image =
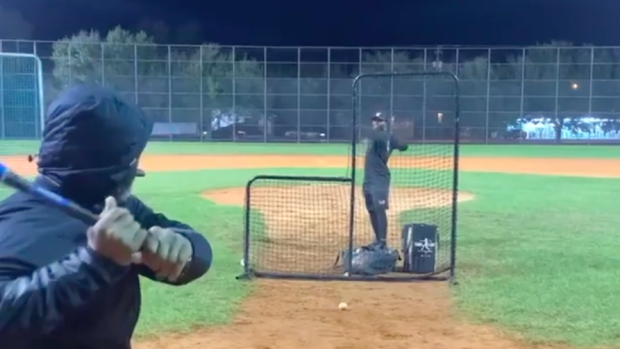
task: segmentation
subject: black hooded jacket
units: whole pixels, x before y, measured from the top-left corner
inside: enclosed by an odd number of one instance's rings
[[[0,347],[15,349],[127,349],[139,316],[141,301],[139,275],[156,280],[154,273],[143,265],[122,267],[86,248],[86,235],[87,225],[25,194],[16,193],[0,203]],[[143,151],[152,130],[152,124],[135,104],[126,102],[115,93],[96,86],[79,86],[63,92],[49,107],[38,163],[40,175],[36,180],[39,185],[77,202],[96,213],[103,200],[121,187],[130,185],[136,173],[135,161]],[[210,267],[212,256],[211,249],[206,239],[186,225],[154,212],[137,198],[132,196],[124,204],[145,229],[155,226],[174,229],[189,239],[194,247],[194,255],[187,270],[175,285],[185,284],[203,275]]]

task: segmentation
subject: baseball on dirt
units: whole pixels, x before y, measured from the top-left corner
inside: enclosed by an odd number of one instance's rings
[[[342,310],[346,310],[348,307],[347,303],[343,302],[340,302],[338,306],[339,309]]]

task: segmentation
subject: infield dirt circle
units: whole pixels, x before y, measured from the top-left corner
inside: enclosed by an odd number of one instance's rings
[[[200,329],[188,334],[171,334],[135,344],[138,349],[188,349],[193,348],[228,349],[354,349],[404,348],[427,349],[524,349],[533,347],[514,338],[508,338],[488,327],[468,324],[451,316],[451,301],[447,283],[421,283],[413,284],[280,281],[257,280],[257,290],[243,304],[240,314],[227,326]],[[206,169],[265,168],[283,167],[324,168],[346,167],[347,158],[328,156],[143,156],[140,166],[147,171],[176,171]],[[522,173],[545,175],[568,175],[594,177],[620,177],[620,160],[599,159],[463,158],[460,165],[463,171]],[[203,194],[216,202],[242,205],[243,190],[232,188]],[[34,174],[34,166],[25,162],[23,158],[3,158],[9,166],[24,174]],[[267,221],[279,219],[281,224],[286,224],[286,213],[280,212],[278,216],[264,212]],[[397,211],[429,204],[412,201]],[[337,305],[342,301],[349,303],[349,311],[339,311]],[[473,198],[472,194],[462,193],[459,197],[464,200]]]

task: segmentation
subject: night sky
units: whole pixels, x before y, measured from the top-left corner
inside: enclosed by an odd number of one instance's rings
[[[620,45],[620,0],[375,0],[371,1],[333,0],[296,1],[290,0],[173,0],[2,0],[2,7],[21,12],[22,16],[33,25],[32,39],[54,40],[86,28],[105,31],[119,24],[128,29],[138,28],[145,23],[161,22],[169,28],[170,35],[161,37],[173,44],[197,44],[203,42],[213,42],[225,45],[338,46],[475,45],[529,45],[557,40],[571,41],[576,44]]]

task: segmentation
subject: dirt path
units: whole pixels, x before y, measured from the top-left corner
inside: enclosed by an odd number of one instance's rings
[[[250,156],[243,155],[223,156],[211,155],[207,156],[195,155],[161,156],[146,155],[141,158],[141,167],[147,171],[177,171],[211,169],[264,168],[280,167],[285,168],[346,168],[348,164],[348,158],[341,156],[327,156],[305,155],[294,156],[276,155]],[[460,160],[460,170],[465,171],[522,173],[549,175],[566,175],[592,177],[620,177],[620,160],[614,159],[558,159],[536,158],[485,158],[467,157]],[[396,167],[401,166],[437,169],[450,164],[449,159],[442,158],[412,157],[413,161],[409,162],[402,160],[394,164]],[[36,173],[35,164],[28,163],[24,156],[17,157],[0,157],[0,160],[21,174],[28,175]]]
[[[417,284],[320,282],[292,282],[259,280],[257,290],[251,298],[245,301],[242,312],[231,325],[200,330],[184,335],[171,334],[136,344],[137,349],[186,349],[193,348],[230,349],[363,349],[367,348],[468,349],[528,349],[533,347],[522,342],[507,338],[487,327],[467,324],[451,317],[451,301],[448,287],[445,283]],[[314,186],[310,187],[258,188],[255,202],[265,215],[268,237],[276,243],[266,249],[268,266],[273,267],[281,263],[293,263],[277,253],[277,246],[286,245],[300,251],[302,263],[295,259],[300,269],[331,259],[338,252],[332,250],[344,238],[340,233],[345,227],[335,212],[343,212],[342,188]],[[271,168],[275,167],[298,168],[331,168],[348,167],[345,157],[312,156],[145,156],[141,161],[141,167],[147,171],[174,171],[225,168]],[[590,159],[547,159],[463,158],[460,165],[463,171],[501,172],[598,177],[620,177],[620,160]],[[392,192],[402,205],[394,208],[391,218],[393,228],[395,213],[412,208],[445,205],[446,193],[421,188]],[[243,191],[233,188],[206,193],[208,197],[217,202],[242,205]],[[302,197],[309,189],[316,199],[286,208],[269,206],[269,197],[285,195],[295,198]],[[21,174],[35,174],[35,168],[21,157],[6,157],[0,159]],[[446,160],[418,157],[412,167],[436,167]],[[302,247],[308,245],[325,246],[325,253],[303,255]],[[366,218],[360,206],[357,213],[358,226],[364,226]],[[345,300],[350,306],[349,311],[338,311],[337,304]],[[287,231],[309,231],[302,236],[287,236]],[[460,199],[472,199],[471,194],[461,193]],[[331,241],[316,239],[322,236],[329,236]],[[323,217],[309,222],[310,212],[312,217]],[[295,224],[295,229],[283,229]],[[391,231],[391,236],[397,236],[397,232]]]
[[[167,338],[149,347],[182,349],[204,347],[219,349],[232,348],[315,349],[338,348],[411,348],[413,344],[420,349],[454,348],[467,329],[453,330],[455,323],[450,320],[447,288],[443,285],[403,285],[368,283],[260,281],[259,291],[245,303],[242,315],[231,325],[224,328],[210,329],[188,337]],[[347,243],[348,229],[348,195],[344,195],[350,187],[339,185],[303,185],[291,187],[257,187],[252,193],[253,206],[264,215],[265,231],[252,231],[266,236],[253,245],[252,254],[260,251],[261,259],[252,261],[254,267],[299,272],[318,272],[331,273],[334,258]],[[398,246],[399,228],[395,220],[401,212],[415,208],[444,207],[443,213],[449,214],[450,192],[433,189],[405,188],[392,190],[390,194],[392,205],[389,212],[391,245]],[[218,203],[243,205],[244,188],[236,188],[206,192],[205,197]],[[358,244],[372,240],[363,202],[359,201],[356,210],[356,234],[360,237]],[[481,337],[467,343],[473,348],[483,349],[497,346],[498,342]],[[336,306],[344,300],[352,307],[343,313]],[[474,199],[471,194],[463,193],[458,198],[462,201]],[[274,202],[287,202],[287,208],[275,206]],[[306,200],[311,194],[314,200]]]

